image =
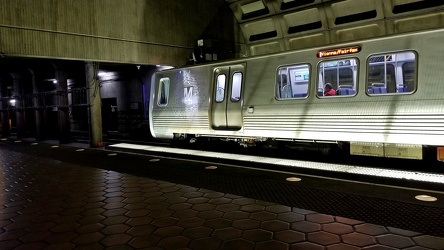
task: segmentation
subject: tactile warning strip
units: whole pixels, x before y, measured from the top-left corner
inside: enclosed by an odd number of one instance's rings
[[[350,165],[328,163],[324,163],[299,160],[294,160],[277,158],[243,155],[236,155],[236,160],[243,161],[279,165],[288,166],[298,168],[303,168],[356,174],[374,176],[421,181],[435,183],[444,184],[444,174],[417,172],[397,170],[392,170],[381,168],[373,168]],[[121,148],[141,150],[156,152],[165,152],[177,154],[188,155],[192,154],[214,158],[229,159],[233,159],[233,154],[196,150],[172,148],[168,147],[150,146],[125,143],[119,143],[110,145],[111,148]]]

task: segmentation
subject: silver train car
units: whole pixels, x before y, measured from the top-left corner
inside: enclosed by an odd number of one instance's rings
[[[151,133],[154,138],[170,139],[213,138],[236,141],[244,145],[283,143],[307,145],[336,145],[350,154],[394,158],[423,159],[426,152],[431,152],[437,160],[444,161],[444,28],[345,43],[327,47],[313,48],[234,60],[185,67],[156,72],[151,88],[149,120]],[[325,96],[323,90],[326,83],[331,83],[335,92],[333,96]]]

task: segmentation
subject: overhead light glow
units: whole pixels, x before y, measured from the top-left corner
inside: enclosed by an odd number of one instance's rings
[[[161,69],[159,70],[164,70],[173,68],[175,67],[169,66],[161,65],[157,65],[155,66]]]
[[[292,182],[296,182],[301,181],[301,178],[295,177],[288,177],[290,178],[286,178],[286,180]]]
[[[418,195],[414,197],[418,200],[425,201],[434,202],[432,201],[437,201],[437,198],[432,196],[426,195]]]

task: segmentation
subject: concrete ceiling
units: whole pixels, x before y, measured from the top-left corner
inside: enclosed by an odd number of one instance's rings
[[[444,27],[444,1],[430,0],[226,0],[234,14],[242,33],[245,46],[244,56],[251,56],[305,48],[316,46],[323,46],[332,44],[369,38],[388,36],[393,34]]]

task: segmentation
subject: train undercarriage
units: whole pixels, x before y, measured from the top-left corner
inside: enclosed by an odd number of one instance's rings
[[[325,156],[333,158],[343,158],[356,156],[384,158],[389,158],[413,160],[425,160],[439,162],[444,162],[444,147],[430,146],[410,144],[398,144],[380,143],[358,142],[328,141],[302,140],[297,140],[270,138],[245,138],[239,137],[235,138],[229,137],[212,137],[200,135],[180,134],[174,134],[173,144],[180,145],[185,145],[208,148],[212,145],[216,145],[220,147],[230,148],[234,150],[239,149],[247,149],[251,151],[258,150],[262,151],[289,152],[294,154],[298,152],[302,154],[306,153]]]

